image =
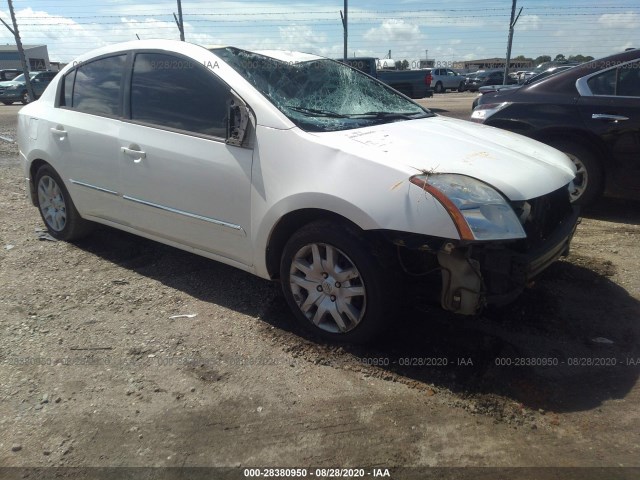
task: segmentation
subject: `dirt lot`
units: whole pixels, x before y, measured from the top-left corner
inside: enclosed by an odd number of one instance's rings
[[[14,145],[0,142],[0,467],[104,467],[127,466],[306,467],[438,467],[640,467],[640,246],[640,204],[607,199],[583,216],[570,257],[554,265],[522,298],[508,308],[488,310],[476,318],[457,318],[418,301],[384,342],[366,348],[328,346],[306,339],[293,325],[278,286],[212,261],[106,228],[75,244],[42,240],[43,226],[36,209],[28,203]],[[511,471],[508,478],[565,478],[614,478],[638,478],[640,470],[524,470]],[[443,114],[466,118],[474,95],[450,93],[423,102]],[[438,471],[438,478],[502,478],[503,470]],[[18,106],[0,108],[0,135],[15,137],[15,116]],[[394,477],[426,478],[433,470],[392,470]],[[6,476],[23,470],[0,470],[0,478]],[[61,471],[61,475],[79,475],[76,470]]]

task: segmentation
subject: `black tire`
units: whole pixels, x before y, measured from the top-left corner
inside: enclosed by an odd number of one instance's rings
[[[21,100],[20,100],[23,105],[30,103],[30,97],[27,91],[26,90],[21,93]]]
[[[298,230],[287,242],[281,258],[280,277],[285,298],[298,324],[311,333],[331,341],[354,343],[364,343],[372,340],[382,333],[392,320],[399,297],[397,269],[393,266],[391,256],[383,247],[375,248],[367,242],[356,228],[323,220],[311,223]],[[333,261],[328,260],[331,256],[330,249],[333,253]],[[306,315],[302,309],[306,303]]]
[[[561,151],[569,156],[576,166],[578,170],[574,183],[575,189],[571,193],[572,199],[572,203],[582,206],[587,206],[593,203],[602,194],[604,182],[604,176],[601,163],[591,150],[584,146],[572,141],[564,140],[552,140],[549,145]]]
[[[465,82],[463,81],[461,81],[458,87],[458,91],[460,92],[464,92],[465,90]]]
[[[442,82],[438,81],[435,86],[434,91],[436,93],[442,93],[446,90],[443,87],[443,86]]]
[[[1,102],[5,105],[11,105],[15,102],[9,101],[3,101]]]
[[[64,184],[55,170],[50,165],[43,165],[36,173],[35,182],[37,202],[39,211],[50,235],[59,240],[70,241],[83,237],[91,231],[92,223],[81,218]]]

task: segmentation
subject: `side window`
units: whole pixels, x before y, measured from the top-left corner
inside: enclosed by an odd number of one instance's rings
[[[616,69],[612,69],[591,77],[588,81],[588,85],[593,95],[600,95],[611,96],[615,95],[616,79]]]
[[[116,116],[120,114],[120,93],[124,66],[127,55],[119,55],[98,60],[84,64],[77,68],[72,100],[72,108],[85,113],[100,115]]]
[[[73,88],[76,72],[76,70],[72,70],[71,72],[66,75],[63,80],[63,96],[62,101],[60,106],[65,106],[72,107],[72,98]]]
[[[229,88],[207,71],[201,68],[196,62],[166,54],[154,53],[142,53],[135,56],[131,90],[131,116],[132,120],[191,132],[226,138],[226,121],[228,108],[231,98]]]
[[[621,96],[640,97],[640,61],[622,66],[619,69],[617,95]]]

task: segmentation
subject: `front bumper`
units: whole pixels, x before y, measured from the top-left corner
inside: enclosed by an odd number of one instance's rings
[[[559,258],[569,253],[570,245],[579,220],[579,207],[572,206],[553,231],[544,240],[538,241],[532,246],[523,246],[522,241],[509,244],[491,242],[451,248],[441,250],[438,254],[438,260],[442,269],[442,282],[441,303],[443,308],[461,314],[471,315],[477,313],[485,305],[502,305],[512,302],[521,294],[528,284]]]
[[[0,93],[0,101],[20,101],[21,99],[21,92],[18,88],[17,90],[5,90],[1,92]]]

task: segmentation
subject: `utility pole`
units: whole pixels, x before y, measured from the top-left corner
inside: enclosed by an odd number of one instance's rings
[[[348,45],[348,0],[344,0],[344,15],[342,11],[340,11],[344,34],[344,40],[343,59],[346,63],[348,55],[348,49],[347,51]]]
[[[20,36],[16,18],[13,6],[12,0],[8,0],[8,4],[13,25],[13,29],[10,27],[3,21],[2,22],[9,30],[14,35],[21,63],[22,68],[25,78],[25,82],[30,101],[35,100],[35,96],[30,79],[29,73],[29,69],[27,65],[23,47]]]
[[[511,55],[512,44],[515,24],[516,24],[522,11],[522,6],[517,16],[515,16],[516,6],[517,0],[512,0],[512,6],[509,31],[508,42],[506,57],[505,68],[503,80],[503,85],[506,85],[509,71]]]
[[[178,13],[178,17],[177,18],[175,12],[173,15],[177,25],[180,32],[180,39],[181,41],[185,41],[184,29],[183,18],[181,0],[177,0]]]

